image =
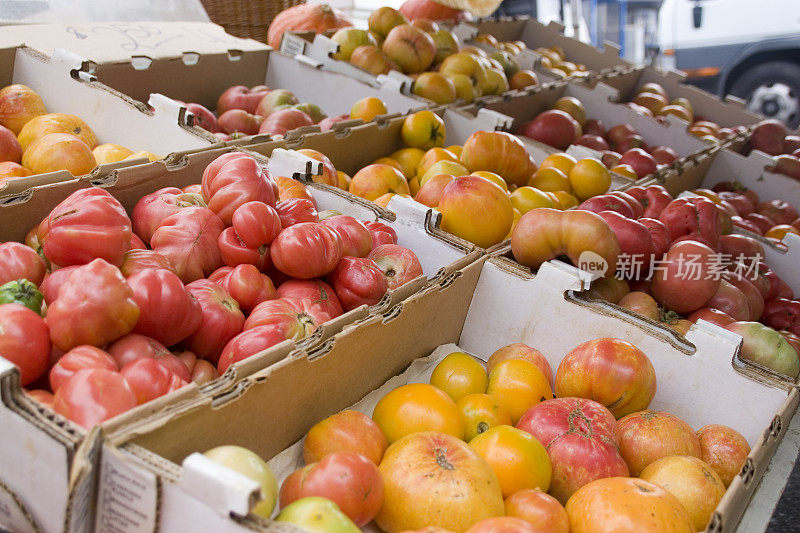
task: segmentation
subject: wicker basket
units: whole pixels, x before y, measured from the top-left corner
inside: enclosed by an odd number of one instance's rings
[[[265,43],[267,42],[267,32],[270,24],[277,14],[286,9],[306,2],[303,0],[201,0],[212,22],[221,25],[228,33],[241,38],[250,38]]]

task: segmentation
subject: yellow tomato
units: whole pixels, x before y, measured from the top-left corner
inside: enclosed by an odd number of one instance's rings
[[[552,390],[545,376],[537,366],[527,360],[519,359],[509,359],[496,364],[489,376],[486,392],[508,411],[513,424],[517,423],[524,413],[531,407],[543,401],[553,398]]]
[[[553,208],[554,206],[552,200],[542,191],[533,187],[527,186],[516,188],[510,196],[512,205],[523,215],[533,209],[542,207]]]
[[[409,146],[427,150],[434,147],[440,147],[444,145],[446,134],[446,129],[443,119],[435,113],[428,110],[424,110],[410,115],[405,119],[401,129],[401,136],[404,143]]]
[[[457,403],[464,396],[485,392],[487,381],[487,376],[484,366],[471,356],[462,352],[454,352],[445,357],[435,368],[430,379],[430,384],[444,391]]]
[[[354,103],[351,109],[350,116],[353,119],[360,119],[366,122],[370,122],[377,116],[387,114],[388,111],[385,103],[376,97],[367,97]]]
[[[411,178],[408,182],[410,193],[412,197],[416,197],[416,196],[419,191],[421,187],[420,183],[419,176],[415,175],[415,176]]]
[[[554,208],[559,210],[563,210],[564,208],[555,193],[547,191],[544,191],[544,194],[548,196],[551,200]]]
[[[463,149],[463,147],[459,145],[451,145],[447,147],[446,148],[446,149],[454,154],[458,157],[460,157]]]
[[[401,172],[403,172],[403,168],[398,161],[392,158],[388,157],[381,157],[372,162],[372,164],[385,164],[391,166],[395,168]]]
[[[780,224],[782,225],[777,225],[768,230],[764,235],[765,237],[769,237],[781,240],[784,238],[787,233],[792,233],[800,236],[800,231],[792,225],[784,224]]]
[[[498,185],[504,190],[508,193],[508,185],[502,177],[495,173],[487,171],[476,171],[471,173],[471,175],[480,177],[488,180]]]
[[[717,193],[711,190],[703,188],[699,188],[692,191],[694,193],[709,199],[716,204],[720,204],[722,200]]]
[[[107,143],[95,147],[92,151],[96,161],[99,164],[105,164],[120,161],[133,154],[133,151],[119,145]]]
[[[337,171],[337,184],[338,188],[345,190],[349,190],[349,185],[352,179],[349,175],[341,171]]]
[[[505,239],[510,239],[513,232],[518,222],[521,217],[521,213],[518,209],[514,208],[513,211],[513,216],[512,225],[510,230]]]
[[[634,180],[638,179],[638,177],[634,170],[630,165],[626,164],[621,164],[615,166],[610,169],[613,172]]]
[[[373,412],[372,418],[382,430],[390,444],[409,434],[424,431],[434,431],[451,435],[463,440],[464,432],[464,425],[455,402],[443,391],[429,384],[414,383],[399,387],[385,395],[378,403]]]
[[[611,184],[611,176],[608,170],[598,159],[592,158],[585,158],[576,163],[569,174],[569,178],[572,189],[572,193],[581,200],[585,200],[592,197],[607,192]]]
[[[425,153],[422,149],[411,147],[413,148],[404,148],[394,152],[389,156],[400,164],[403,173],[407,180],[413,178],[416,173],[416,169]]]
[[[507,411],[493,398],[486,394],[470,394],[463,397],[457,402],[457,406],[461,414],[465,427],[465,440],[469,441],[491,428],[502,425],[511,425],[511,418]]]
[[[141,158],[146,158],[150,161],[156,161],[162,159],[162,157],[151,152],[142,150],[132,153],[128,156],[123,159],[126,160]]]
[[[528,432],[506,425],[502,425],[490,429],[472,439],[469,443],[487,462],[497,475],[504,500],[517,491],[525,489],[537,489],[545,492],[549,489],[552,473],[552,466],[547,452],[543,445]]]
[[[440,161],[450,161],[455,163],[459,163],[458,157],[450,151],[440,147],[435,147],[425,152],[419,162],[416,168],[416,175],[422,177],[432,165]]]
[[[577,206],[580,202],[576,197],[569,193],[562,191],[557,191],[553,193],[559,200],[564,210],[572,208]]]
[[[539,170],[547,168],[556,168],[568,176],[577,161],[574,157],[561,151],[560,153],[552,154],[546,157],[539,166]]]
[[[555,167],[549,167],[545,168],[541,168],[534,173],[528,185],[535,187],[543,191],[547,191],[551,192],[560,191],[571,192],[571,186],[568,176],[562,171]]]
[[[468,170],[462,165],[458,163],[446,160],[441,160],[431,165],[425,173],[420,176],[420,186],[423,186],[431,177],[442,174],[447,174],[455,176],[462,176],[468,174]]]

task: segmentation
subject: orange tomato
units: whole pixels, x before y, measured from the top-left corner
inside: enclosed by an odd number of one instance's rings
[[[385,164],[393,167],[397,169],[398,171],[403,172],[403,168],[398,161],[392,158],[388,157],[381,157],[372,162],[372,164]]]
[[[464,396],[486,392],[487,374],[482,364],[472,357],[462,352],[454,352],[445,357],[435,368],[430,379],[430,384],[444,391],[457,403]]]
[[[366,122],[370,122],[377,116],[386,114],[388,111],[385,103],[376,97],[367,97],[354,103],[351,109],[350,116],[353,119],[360,119]]]
[[[528,432],[506,425],[500,425],[480,434],[470,441],[469,445],[475,449],[493,469],[499,480],[503,499],[522,489],[538,489],[545,492],[549,489],[552,473],[552,466],[547,452],[543,445]]]
[[[424,431],[434,431],[454,436],[463,440],[464,432],[464,425],[455,402],[443,391],[429,384],[419,383],[412,383],[397,388],[385,395],[377,404],[371,416],[385,434],[390,445],[408,434]]]
[[[579,199],[584,200],[603,193],[607,192],[611,184],[611,176],[607,168],[598,159],[592,158],[586,158],[577,162],[568,175],[572,189],[572,193]]]
[[[341,171],[337,171],[337,184],[338,188],[345,190],[349,190],[349,185],[352,179],[349,175]]]
[[[617,165],[611,168],[611,172],[613,172],[634,180],[638,179],[638,176],[634,170],[630,165],[626,164],[620,164],[622,165]]]
[[[416,175],[416,169],[425,153],[424,151],[418,148],[409,147],[401,149],[394,152],[389,156],[401,165],[404,176],[409,180]]]
[[[800,236],[800,230],[799,230],[793,226],[786,224],[780,224],[782,225],[777,225],[768,230],[764,235],[765,237],[769,237],[781,240],[784,238],[787,233],[792,233],[796,235]]]
[[[557,499],[541,491],[533,489],[524,489],[513,494],[505,500],[505,512],[506,516],[521,518],[533,526],[537,533],[569,533],[569,521],[565,509]]]
[[[493,398],[486,394],[470,394],[461,398],[456,404],[461,414],[465,429],[465,440],[470,441],[480,434],[494,427],[504,425],[511,425],[511,419],[509,413]]]
[[[529,361],[521,359],[508,359],[495,365],[490,374],[487,387],[487,393],[506,409],[511,417],[512,423],[516,424],[525,412],[531,407],[543,401],[553,398],[552,390],[547,379],[540,369]]]
[[[491,372],[495,365],[502,361],[510,359],[521,359],[528,360],[539,368],[545,376],[550,384],[553,382],[553,373],[551,365],[545,356],[538,350],[523,343],[515,343],[501,347],[491,354],[486,364],[487,371]]]
[[[460,157],[463,150],[463,147],[459,145],[451,145],[446,147],[447,150],[453,153],[458,157]]]
[[[459,161],[457,156],[444,148],[439,147],[435,147],[426,151],[420,159],[416,167],[416,175],[419,177],[423,176],[431,166],[440,161],[444,160],[458,163]]]

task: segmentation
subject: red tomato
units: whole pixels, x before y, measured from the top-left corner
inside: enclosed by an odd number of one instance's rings
[[[154,233],[151,240],[152,249],[169,258],[181,280],[187,283],[203,278],[223,265],[217,240],[224,229],[224,223],[209,208],[193,207],[184,209],[166,218]]]
[[[610,211],[615,212],[626,218],[634,218],[634,210],[625,200],[614,195],[608,194],[601,194],[584,201],[577,208],[597,213],[605,211]]]
[[[270,278],[260,272],[255,266],[248,264],[243,264],[237,266],[216,279],[209,278],[225,290],[237,302],[244,313],[249,314],[261,302],[277,298],[277,292]]]
[[[391,227],[383,223],[375,221],[364,222],[365,227],[369,230],[372,237],[372,245],[373,249],[382,244],[397,244],[398,238],[395,230]]]
[[[270,249],[266,245],[262,245],[256,248],[249,247],[242,242],[236,233],[233,227],[228,227],[220,235],[218,239],[218,246],[223,263],[229,266],[236,266],[244,264],[248,264],[256,266],[260,270],[266,270],[271,266],[270,255]]]
[[[335,292],[332,287],[320,279],[302,280],[291,279],[280,285],[277,290],[277,298],[295,298],[307,300],[320,306],[322,311],[332,318],[334,318],[343,314],[343,309]]]
[[[130,246],[130,250],[146,250],[147,248],[143,241],[133,232],[131,236]]]
[[[333,272],[328,276],[328,280],[333,287],[346,312],[362,305],[376,305],[388,290],[388,281],[382,270],[369,258],[343,257]]]
[[[672,241],[684,238],[700,242],[709,246],[715,250],[719,249],[719,240],[721,233],[720,220],[716,204],[712,201],[704,197],[680,198],[672,201],[657,218],[666,225],[670,232],[670,237]]]
[[[205,360],[198,360],[192,371],[191,380],[193,382],[200,386],[212,381],[218,378],[219,374],[213,364]]]
[[[727,281],[741,291],[747,299],[750,313],[747,320],[754,321],[758,321],[763,314],[765,303],[762,295],[755,283],[756,280],[751,277],[748,277],[739,272],[730,272],[726,277]]]
[[[654,252],[654,244],[649,228],[635,220],[628,218],[617,212],[611,211],[603,211],[597,214],[605,220],[616,236],[618,241],[621,254],[626,255],[636,262],[632,272],[627,272],[627,277],[647,277],[653,260]],[[638,267],[639,273],[635,272]]]
[[[165,269],[175,273],[175,268],[167,257],[155,251],[149,250],[132,249],[125,254],[122,266],[119,268],[123,275],[127,278],[140,271],[148,269]]]
[[[281,221],[282,228],[286,228],[299,223],[308,222],[319,222],[319,216],[315,205],[312,201],[302,198],[292,198],[278,202],[276,209]]]
[[[645,187],[637,186],[626,190],[625,193],[640,202],[644,210],[643,217],[658,219],[661,213],[670,203],[673,199],[669,192],[661,185],[653,185]]]
[[[106,420],[132,409],[137,405],[136,396],[125,379],[120,373],[104,369],[85,369],[77,372],[64,383],[55,394],[53,405],[55,411],[86,429],[90,429]]]
[[[302,469],[296,471],[285,480],[280,490],[279,501],[282,508],[299,499],[314,496],[330,499],[359,527],[366,525],[376,516],[383,502],[384,490],[383,480],[377,466],[363,455],[352,453],[333,453],[325,456],[321,461],[308,465]]]
[[[372,235],[362,222],[350,216],[342,215],[338,215],[326,219],[322,223],[337,232],[340,237],[342,244],[342,256],[366,257],[372,249]]]
[[[49,305],[57,298],[60,287],[73,271],[80,267],[76,266],[68,266],[54,271],[46,275],[39,288],[43,295],[45,302]]]
[[[132,361],[123,367],[120,371],[134,393],[138,404],[140,405],[178,389],[187,384],[187,383],[158,360],[151,358],[142,358]]]
[[[340,237],[335,231],[320,223],[301,223],[289,227],[283,230],[274,241],[271,248],[272,261],[277,269],[292,277],[306,279],[321,277],[333,271],[342,256],[342,246]]]
[[[200,207],[206,207],[205,203],[199,194],[186,193],[175,187],[166,187],[144,196],[137,203],[132,212],[131,218],[134,232],[146,243],[150,243],[153,234],[166,218],[178,212],[183,208],[195,206]]]
[[[20,304],[13,303],[0,305],[0,356],[14,364],[20,369],[20,382],[23,387],[35,381],[46,372],[50,360],[51,344],[47,324],[37,313]]]
[[[313,333],[320,324],[330,320],[330,316],[323,312],[319,306],[307,300],[291,298],[285,298],[266,301],[258,305],[250,315],[244,325],[245,331],[259,326],[275,326],[283,333],[285,339],[299,340]]]
[[[150,337],[167,346],[174,345],[196,331],[202,319],[202,312],[197,301],[185,288],[179,277],[170,271],[162,269],[147,269],[130,276],[127,281],[133,292],[133,297],[141,312],[133,331]]]
[[[204,171],[201,186],[202,195],[208,206],[227,225],[232,224],[232,217],[237,208],[250,201],[260,201],[274,208],[276,201],[276,193],[273,181],[252,157],[243,153],[231,152],[220,156],[211,163]]]
[[[607,194],[619,197],[627,203],[631,208],[633,212],[633,217],[631,218],[638,219],[644,217],[644,207],[642,203],[638,200],[626,192],[618,191],[612,191]]]
[[[53,403],[54,397],[53,393],[45,390],[39,389],[33,390],[27,390],[26,394],[34,400],[43,405],[51,409],[53,408]]]
[[[78,371],[83,369],[100,368],[110,370],[115,372],[119,370],[117,363],[109,354],[102,350],[93,346],[85,345],[81,345],[72,349],[61,357],[51,369],[49,375],[50,390],[54,392],[58,390],[63,383]]]
[[[45,257],[59,266],[80,265],[88,263],[94,259],[101,258],[114,265],[120,266],[125,252],[130,248],[131,234],[131,223],[121,203],[103,189],[93,187],[76,191],[55,207],[38,227],[38,238],[42,245]]]
[[[245,318],[234,299],[215,283],[207,280],[198,280],[186,286],[187,290],[198,300],[202,310],[202,319],[201,324],[197,331],[184,340],[184,345],[199,357],[206,359],[216,364],[225,345],[235,336],[242,331],[245,322]]]
[[[193,184],[184,187],[180,190],[185,193],[190,193],[201,194],[201,185],[199,184]]]
[[[242,204],[233,214],[232,219],[233,228],[241,241],[248,247],[255,248],[265,245],[270,245],[282,229],[281,220],[277,211],[272,207],[262,202],[255,201]]]
[[[14,242],[7,242],[0,245],[0,285],[19,279],[26,279],[38,286],[42,283],[47,269],[44,261],[35,250],[30,247],[20,243]]]
[[[84,344],[102,346],[124,335],[132,330],[138,320],[140,311],[133,297],[133,292],[118,269],[102,259],[97,259],[74,270],[62,284],[55,301],[49,306],[46,319],[52,342],[62,350],[67,351],[76,346]]]
[[[719,326],[724,327],[735,321],[734,319],[722,311],[707,307],[696,310],[688,316],[688,320],[693,323],[695,323],[700,319],[710,322]]]
[[[651,282],[651,291],[654,298],[659,304],[670,310],[680,313],[690,313],[704,306],[707,301],[716,293],[721,281],[710,274],[713,263],[713,256],[715,252],[708,246],[699,242],[688,240],[673,244],[665,256],[663,261],[655,273]]]
[[[751,313],[747,297],[740,289],[725,280],[721,280],[717,290],[711,298],[705,302],[704,306],[719,310],[734,318],[737,321],[749,321]]]
[[[271,325],[253,327],[252,329],[247,329],[236,336],[227,344],[223,350],[218,362],[217,367],[219,374],[224,374],[228,367],[235,363],[264,351],[288,339],[285,334],[279,326],[273,324]]]
[[[116,362],[120,369],[133,361],[143,358],[151,358],[156,359],[185,381],[191,381],[191,374],[186,364],[155,339],[142,335],[131,333],[119,339],[107,347],[107,351]]]
[[[648,218],[639,218],[638,222],[644,225],[649,230],[653,245],[653,252],[656,260],[660,260],[669,249],[671,241],[668,228],[659,220]]]

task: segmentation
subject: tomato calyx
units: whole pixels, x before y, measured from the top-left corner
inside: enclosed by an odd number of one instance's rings
[[[447,460],[446,454],[447,450],[446,448],[437,448],[433,451],[436,455],[436,459],[437,465],[441,468],[445,470],[455,470],[455,466]]]
[[[672,325],[676,324],[682,317],[675,312],[659,306],[658,310],[659,316],[659,321],[667,324]]]
[[[486,432],[490,427],[487,422],[482,421],[478,423],[477,429],[477,433],[480,434]]]

